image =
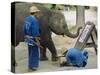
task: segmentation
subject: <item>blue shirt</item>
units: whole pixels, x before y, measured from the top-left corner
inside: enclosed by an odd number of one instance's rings
[[[67,63],[73,65],[77,66],[78,67],[85,67],[87,63],[88,55],[87,51],[85,51],[81,52],[80,49],[78,49],[72,48],[68,50],[66,54]]]
[[[25,35],[27,35],[33,37],[33,38],[26,37],[25,40],[25,41],[28,45],[32,45],[32,46],[36,45],[36,42],[32,39],[34,39],[34,37],[40,36],[39,29],[39,25],[37,19],[33,16],[29,16],[25,18],[24,23],[23,30]]]
[[[37,19],[33,16],[29,16],[25,18],[24,23],[24,33],[25,35],[29,35],[35,37],[40,35],[39,30],[39,25]]]

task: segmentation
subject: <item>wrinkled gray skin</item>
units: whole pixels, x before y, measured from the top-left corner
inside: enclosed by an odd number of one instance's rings
[[[76,34],[73,34],[69,32],[64,16],[61,12],[57,11],[52,11],[38,4],[39,5],[35,4],[35,6],[37,6],[40,11],[39,14],[39,19],[38,19],[40,27],[41,33],[41,38],[42,40],[41,45],[45,48],[41,50],[41,54],[40,54],[42,59],[45,59],[46,55],[45,52],[46,54],[46,49],[47,47],[50,51],[52,55],[52,57],[57,57],[57,54],[56,49],[52,40],[51,36],[51,32],[53,32],[59,35],[65,35],[72,38],[76,38],[79,34],[80,27],[78,30]],[[23,26],[24,18],[29,15],[29,9],[32,5],[33,4],[25,3],[16,3],[15,18],[16,34],[16,44],[17,46],[19,42],[24,41],[24,35],[22,29],[23,31]]]

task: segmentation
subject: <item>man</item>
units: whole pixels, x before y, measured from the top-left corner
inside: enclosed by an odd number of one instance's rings
[[[72,65],[78,67],[85,67],[87,63],[88,56],[88,52],[84,50],[84,51],[81,52],[80,49],[72,48],[68,50],[66,54],[66,58],[67,62],[68,65]]]
[[[23,29],[24,27],[25,41],[28,45],[28,63],[29,71],[34,71],[38,68],[39,64],[39,45],[40,47],[39,40],[40,33],[39,30],[39,25],[37,20],[38,12],[40,11],[36,6],[32,6],[31,8],[30,6],[30,15],[26,17],[24,22],[24,26]]]

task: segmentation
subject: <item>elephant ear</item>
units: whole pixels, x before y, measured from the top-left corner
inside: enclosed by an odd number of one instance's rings
[[[64,17],[62,13],[58,11],[52,11],[52,14],[49,20],[49,26],[52,31],[57,34],[60,35],[64,34],[64,25],[65,21],[64,23]]]

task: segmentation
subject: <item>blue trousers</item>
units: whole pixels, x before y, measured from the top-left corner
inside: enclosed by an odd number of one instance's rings
[[[28,66],[31,68],[37,68],[39,65],[39,50],[38,46],[34,46],[28,45],[28,52],[29,50],[28,55]]]

